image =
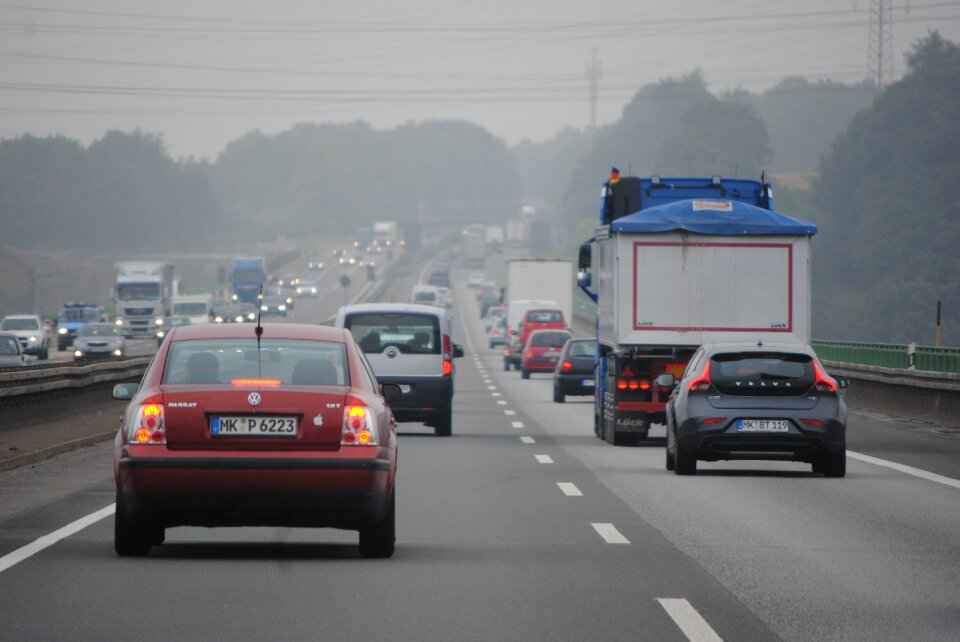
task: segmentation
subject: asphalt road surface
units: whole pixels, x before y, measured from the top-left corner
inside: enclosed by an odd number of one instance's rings
[[[514,640],[957,640],[960,626],[960,441],[954,431],[855,412],[850,420],[848,477],[834,480],[813,475],[807,465],[778,462],[701,462],[697,477],[680,478],[664,470],[662,440],[637,448],[616,448],[593,437],[589,399],[552,403],[549,378],[503,371],[500,352],[487,349],[471,294],[459,287],[455,338],[468,352],[457,364],[453,437],[443,440],[419,424],[401,424],[397,510],[398,549],[391,560],[361,560],[355,532],[301,529],[169,529],[166,543],[144,559],[121,559],[112,552],[112,446],[105,443],[0,475],[0,639],[137,639]]]

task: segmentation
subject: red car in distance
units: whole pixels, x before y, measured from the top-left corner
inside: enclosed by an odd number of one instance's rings
[[[256,526],[329,527],[359,531],[360,554],[366,557],[390,557],[394,551],[395,527],[396,423],[387,402],[401,398],[399,386],[379,383],[349,331],[338,328],[295,324],[229,324],[174,327],[149,366],[140,384],[120,384],[114,388],[114,398],[130,400],[115,442],[114,470],[116,483],[115,550],[120,556],[142,556],[164,541],[166,528],[181,526]]]
[[[532,372],[553,372],[566,342],[572,338],[572,334],[566,330],[536,330],[530,334],[523,348],[521,367],[522,378],[529,379]]]

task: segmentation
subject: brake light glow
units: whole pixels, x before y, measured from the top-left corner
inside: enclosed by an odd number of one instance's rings
[[[444,358],[442,368],[442,376],[448,376],[452,375],[453,371],[453,362],[449,360]]]
[[[830,393],[838,393],[838,388],[834,380],[827,375],[821,368],[818,362],[814,361],[814,366],[816,378],[815,383],[816,390],[819,392]]]
[[[561,365],[561,371],[565,372],[569,372],[573,367],[572,363],[568,361],[564,361]]]
[[[353,405],[360,400],[348,398],[348,403],[345,407],[341,439],[341,446],[360,446],[377,444],[377,429],[375,420],[368,407],[360,405]]]
[[[623,390],[627,389],[628,385],[626,380],[620,378],[617,382],[617,387],[619,390]]]
[[[125,432],[128,440],[140,444],[157,445],[166,443],[164,413],[163,406],[158,402],[148,398],[147,402],[138,407],[132,419],[132,423],[126,426]]]
[[[535,358],[536,356],[536,354],[532,351],[530,351],[526,353],[525,357],[529,359],[530,358]]]
[[[281,384],[281,380],[277,379],[232,379],[230,384],[236,387],[279,387]]]
[[[705,391],[709,390],[712,384],[710,377],[711,362],[708,358],[704,369],[703,374],[692,381],[689,386],[688,391],[692,392],[695,391]]]

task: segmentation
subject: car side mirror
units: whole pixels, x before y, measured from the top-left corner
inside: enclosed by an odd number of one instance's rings
[[[381,396],[389,403],[400,401],[404,395],[399,385],[390,383],[385,383],[380,386]]]
[[[131,400],[133,397],[139,389],[139,384],[135,383],[121,383],[114,386],[112,393],[113,398],[119,400]]]
[[[655,381],[656,385],[660,387],[671,388],[675,385],[676,381],[675,375],[671,373],[663,373],[657,377]]]
[[[849,387],[849,381],[846,377],[840,376],[833,376],[836,381],[839,389],[845,389]]]
[[[458,344],[453,344],[453,358],[460,358],[464,357],[464,351],[462,345]]]

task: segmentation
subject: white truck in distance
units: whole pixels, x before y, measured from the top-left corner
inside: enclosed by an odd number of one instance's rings
[[[565,320],[569,326],[571,320],[573,297],[573,290],[575,283],[572,260],[564,259],[509,259],[506,263],[507,267],[506,288],[506,303],[509,308],[510,302],[521,300],[551,300],[557,302],[557,307],[563,312]]]
[[[192,325],[204,324],[211,322],[212,300],[212,295],[208,294],[201,294],[197,295],[176,295],[171,298],[171,316],[177,316],[188,317]]]
[[[463,232],[463,263],[466,268],[474,268],[483,267],[485,263],[486,251],[486,229],[481,226],[476,229],[470,227]]]
[[[114,300],[118,319],[123,319],[126,335],[136,337],[153,337],[154,322],[156,318],[170,315],[170,304],[173,293],[173,265],[154,261],[131,261],[115,263],[115,272]]]

